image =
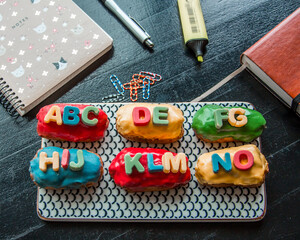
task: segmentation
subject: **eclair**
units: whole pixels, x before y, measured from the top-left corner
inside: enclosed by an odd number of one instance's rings
[[[149,191],[158,191],[165,190],[187,184],[191,178],[191,173],[188,164],[188,159],[184,153],[174,153],[162,149],[146,148],[126,148],[121,151],[111,163],[109,167],[109,172],[116,184],[130,192]]]
[[[87,142],[96,141],[103,138],[105,132],[108,126],[109,122],[107,115],[104,111],[94,106],[78,104],[63,104],[58,104],[48,105],[40,109],[37,115],[38,122],[37,127],[37,132],[39,136],[49,139],[68,141],[77,142]]]
[[[237,147],[227,148],[203,154],[199,156],[195,169],[195,175],[198,181],[202,185],[207,185],[217,187],[237,186],[250,187],[257,187],[264,183],[266,174],[269,172],[268,163],[265,158],[265,157],[255,145],[250,144]]]
[[[160,104],[140,103],[135,104],[130,104],[120,107],[117,112],[116,123],[116,128],[120,135],[129,140],[134,141],[152,143],[169,143],[174,142],[178,140],[182,137],[184,132],[183,125],[184,119],[182,111],[178,108],[174,106],[167,104]]]
[[[266,122],[262,114],[257,111],[242,107],[224,107],[217,105],[212,105],[208,104],[199,109],[194,116],[192,123],[192,127],[197,137],[201,139],[206,142],[231,142],[233,141],[250,142],[260,136],[265,128]]]
[[[97,154],[86,150],[76,149],[64,149],[57,147],[47,147],[39,150],[35,156],[30,162],[30,169],[29,167],[30,177],[37,186],[48,189],[56,189],[89,187],[97,184],[103,173],[103,165],[101,157]]]

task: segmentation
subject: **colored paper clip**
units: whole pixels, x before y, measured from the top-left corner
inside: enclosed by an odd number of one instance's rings
[[[125,91],[123,86],[119,79],[118,79],[116,75],[111,75],[110,78],[110,80],[114,86],[117,92],[122,95],[124,94],[124,90]],[[118,83],[122,91],[120,91],[116,83]],[[116,80],[113,80],[114,79]]]
[[[142,89],[143,93],[143,99],[147,100],[149,98],[150,94],[150,81],[146,81],[150,79],[147,78],[144,78],[143,81],[143,91]],[[145,92],[147,91],[147,97],[145,97]],[[147,90],[146,89],[147,86]]]
[[[150,92],[150,85],[154,85],[156,81],[161,81],[162,79],[161,75],[155,73],[143,71],[142,71],[138,73],[140,74],[134,74],[133,73],[132,78],[129,82],[122,84],[115,74],[110,76],[110,80],[119,94],[112,94],[102,98],[103,101],[108,102],[117,102],[122,100],[125,98],[124,95],[125,90],[130,90],[130,98],[133,102],[137,101],[138,97],[138,89],[142,89],[143,93],[143,99],[147,100],[148,98],[149,100]],[[120,87],[117,86],[119,85]]]
[[[125,99],[123,98],[125,98],[123,94],[111,94],[102,98],[102,102],[108,103],[115,102],[119,102],[123,100]]]
[[[150,80],[150,84],[153,85],[155,83],[155,79],[151,76],[141,74],[141,72],[138,74],[133,74],[132,79],[136,80],[140,85],[141,83],[140,88],[144,87],[143,86],[143,80],[144,78],[148,78]]]
[[[137,91],[139,87],[139,85],[135,80],[131,80],[130,83],[130,97],[131,101],[135,102],[136,100],[137,102],[138,96],[138,91]]]
[[[151,78],[155,81],[161,81],[162,79],[161,75],[155,73],[143,71],[142,71],[138,74],[143,75],[147,77]]]

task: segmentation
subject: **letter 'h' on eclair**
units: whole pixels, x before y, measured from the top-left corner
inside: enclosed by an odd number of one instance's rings
[[[59,171],[59,153],[57,152],[53,152],[53,154],[52,158],[48,158],[46,152],[42,152],[40,153],[39,168],[44,172],[48,171],[47,170],[47,166],[48,164],[52,164],[52,167],[55,172]]]

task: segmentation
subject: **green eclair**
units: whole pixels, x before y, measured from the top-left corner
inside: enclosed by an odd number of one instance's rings
[[[192,127],[195,132],[197,137],[205,141],[210,142],[229,142],[233,141],[250,142],[261,135],[266,125],[266,121],[262,115],[262,114],[257,111],[242,107],[223,107],[216,105],[206,105],[197,111],[193,118]],[[234,121],[238,124],[234,125],[231,121]]]

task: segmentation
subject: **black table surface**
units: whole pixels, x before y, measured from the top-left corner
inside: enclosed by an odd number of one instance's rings
[[[180,21],[178,12],[177,1],[173,0],[163,1],[155,0],[115,0],[127,14],[135,17],[150,34],[155,45],[154,51],[150,51],[139,43],[127,30],[117,18],[97,0],[74,0],[78,5],[114,39],[113,49],[99,61],[45,101],[22,118],[12,118],[1,105],[0,110],[1,119],[0,160],[1,182],[0,193],[0,239],[16,239],[20,238],[31,239],[156,239],[233,239],[299,239],[299,189],[299,176],[300,143],[299,118],[280,102],[248,73],[244,71],[214,93],[207,97],[204,101],[243,101],[250,102],[266,117],[267,127],[262,135],[262,151],[269,162],[270,172],[266,178],[267,198],[267,214],[260,222],[210,223],[174,223],[101,222],[95,223],[73,222],[47,222],[38,218],[36,211],[37,189],[29,177],[29,162],[41,145],[41,140],[36,131],[37,120],[35,116],[41,106],[55,102],[101,102],[102,97],[116,92],[109,80],[110,75],[115,74],[124,82],[130,79],[133,74],[142,70],[162,74],[163,80],[152,87],[148,102],[189,102],[217,83],[240,66],[239,55],[300,6],[298,1],[266,0],[225,0],[201,0],[202,8],[206,23],[209,41],[203,63],[199,64],[191,52],[184,47]],[[130,102],[128,90],[124,102]],[[139,94],[139,101],[143,99]]]

